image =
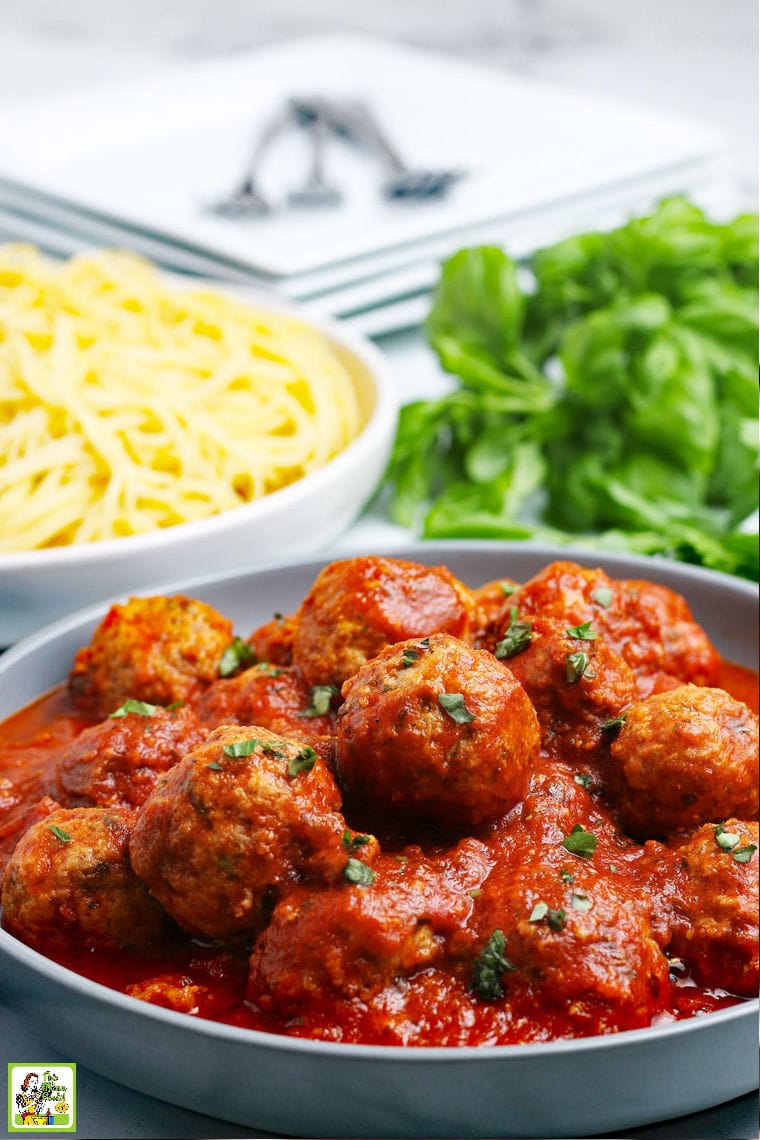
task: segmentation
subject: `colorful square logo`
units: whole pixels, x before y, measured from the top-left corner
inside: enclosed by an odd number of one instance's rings
[[[76,1064],[53,1062],[13,1062],[8,1064],[8,1131],[13,1132],[74,1132],[76,1128]]]

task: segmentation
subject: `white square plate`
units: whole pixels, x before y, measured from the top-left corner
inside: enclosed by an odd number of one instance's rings
[[[65,96],[0,114],[0,180],[47,194],[236,266],[281,279],[402,247],[496,219],[528,217],[591,193],[672,172],[676,187],[681,173],[719,152],[719,141],[699,124],[651,110],[563,91],[407,46],[350,34],[334,34],[295,40],[236,57],[180,69],[126,86]],[[381,171],[374,161],[337,139],[326,156],[330,175],[345,191],[340,209],[286,210],[243,222],[216,217],[207,207],[234,187],[259,129],[289,95],[316,93],[367,99],[400,149],[415,165],[464,166],[469,174],[442,202],[388,202],[380,196]],[[264,189],[278,202],[304,180],[309,160],[306,138],[296,132],[279,144],[264,172]]]

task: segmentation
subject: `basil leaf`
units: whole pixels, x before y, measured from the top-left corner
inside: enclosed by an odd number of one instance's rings
[[[311,771],[318,757],[316,751],[309,746],[305,746],[297,755],[289,760],[287,771],[290,778],[295,778],[299,773]]]
[[[54,824],[50,824],[49,829],[57,839],[64,843],[70,843],[72,839],[71,835],[63,829]]]
[[[524,650],[532,642],[531,622],[517,620],[516,612],[513,608],[511,621],[503,636],[495,646],[494,655],[499,659],[509,658]]]
[[[345,880],[353,884],[361,886],[369,886],[373,884],[375,880],[375,874],[371,867],[361,861],[354,858],[350,858],[344,868],[343,873]]]
[[[242,668],[257,663],[257,658],[251,646],[237,635],[224,651],[220,659],[218,667],[218,675],[223,678],[232,676]]]
[[[592,628],[591,621],[588,621],[583,624],[568,628],[566,631],[568,637],[584,640],[593,640],[597,639],[598,635]]]
[[[497,1000],[505,996],[501,981],[502,975],[515,969],[514,965],[505,956],[506,943],[503,933],[500,929],[496,929],[489,938],[478,958],[473,964],[470,988],[483,1000]]]
[[[464,696],[460,693],[444,693],[438,694],[438,700],[440,705],[447,714],[458,724],[465,724],[473,721],[477,718],[467,709]]]
[[[592,833],[586,832],[581,825],[576,824],[562,842],[562,846],[569,852],[584,858],[589,858],[594,854],[597,844],[597,837]]]
[[[750,861],[754,853],[757,849],[757,845],[753,844],[749,844],[736,849],[733,852],[733,859],[740,863],[746,863]]]
[[[156,705],[132,698],[128,698],[120,707],[108,716],[112,719],[123,718],[130,714],[134,714],[149,717],[153,715],[161,706]]]
[[[332,685],[316,685],[311,688],[310,693],[310,702],[307,708],[298,713],[299,716],[309,718],[318,717],[326,715],[329,711],[332,699],[338,692],[337,686]]]

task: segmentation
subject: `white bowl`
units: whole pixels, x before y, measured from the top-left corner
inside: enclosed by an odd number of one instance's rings
[[[203,1021],[128,997],[69,972],[0,930],[0,990],[4,1001],[55,1046],[57,1053],[151,1096],[270,1133],[314,1137],[578,1137],[603,1134],[695,1112],[751,1091],[757,1084],[758,1000],[679,1022],[591,1038],[524,1045],[462,1048],[367,1046],[295,1039]],[[471,586],[505,575],[523,580],[557,557],[604,567],[614,577],[650,578],[681,592],[724,656],[753,668],[757,659],[757,592],[753,583],[666,561],[514,543],[428,543],[385,553],[430,564],[444,564]],[[162,586],[161,592],[183,591],[208,602],[231,618],[242,635],[278,611],[295,609],[326,559]],[[87,642],[105,609],[98,605],[27,639],[0,659],[0,719],[66,677],[75,649]]]
[[[385,468],[394,437],[398,406],[395,388],[385,358],[369,341],[334,322],[246,294],[258,308],[293,314],[322,331],[353,377],[364,422],[360,434],[328,464],[294,483],[249,504],[203,519],[136,536],[37,550],[0,554],[0,648],[7,646],[40,627],[95,600],[137,589],[180,575],[212,573],[246,565],[303,556],[329,544],[355,519],[375,488]]]

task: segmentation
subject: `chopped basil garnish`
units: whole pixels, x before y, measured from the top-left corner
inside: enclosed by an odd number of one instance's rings
[[[402,668],[410,668],[419,659],[420,653],[419,649],[412,647],[406,647],[402,653]]]
[[[626,720],[626,713],[624,712],[615,717],[604,722],[600,726],[602,731],[609,732],[616,731],[624,725]]]
[[[591,620],[584,623],[565,630],[568,637],[584,640],[593,640],[597,639],[598,635],[591,627]]]
[[[593,778],[590,774],[584,773],[576,773],[573,778],[575,783],[587,789],[591,788],[593,784]]]
[[[303,772],[307,772],[312,769],[317,759],[317,754],[315,750],[309,746],[305,746],[297,755],[289,760],[287,771],[289,777],[293,778]]]
[[[579,681],[584,675],[592,680],[595,675],[589,671],[589,658],[585,651],[580,650],[576,652],[568,654],[566,660],[565,676],[568,683],[573,683]]]
[[[568,884],[572,884],[574,881],[574,877],[572,873],[566,868],[562,868],[560,871],[559,876],[562,881]]]
[[[298,713],[299,716],[310,718],[323,716],[328,713],[333,695],[337,695],[338,691],[337,687],[333,685],[316,685],[311,688],[310,693],[310,702],[307,708]]]
[[[588,912],[592,907],[592,900],[587,896],[575,893],[571,895],[571,907],[583,913]]]
[[[503,933],[500,929],[496,929],[487,942],[478,958],[473,964],[471,982],[471,988],[482,1000],[497,1000],[504,996],[504,992],[501,982],[501,977],[504,972],[515,970],[514,966],[504,955],[506,944]]]
[[[219,661],[218,670],[219,676],[224,678],[232,676],[242,668],[257,663],[257,658],[251,646],[237,635],[224,651]]]
[[[499,659],[509,658],[524,650],[530,644],[532,636],[530,621],[519,621],[517,607],[510,607],[510,624],[506,629],[502,638],[497,644],[494,650],[494,655]]]
[[[464,696],[460,693],[444,693],[437,694],[439,703],[445,712],[458,724],[470,723],[476,719],[475,715],[468,710],[466,706]]]
[[[348,851],[353,852],[368,844],[371,838],[369,835],[352,835],[350,831],[344,830],[342,838],[342,844]]]
[[[260,745],[264,750],[266,747],[262,742],[255,738],[251,738],[241,741],[239,741],[223,746],[223,754],[232,758],[241,758],[252,754]],[[268,750],[272,751],[271,745]]]
[[[567,920],[565,911],[562,908],[556,909],[549,908],[546,917],[547,924],[554,932],[559,932],[565,927]]]
[[[729,851],[736,847],[741,842],[741,836],[737,833],[726,831],[721,823],[714,829],[715,838],[718,846],[725,850]]]
[[[504,596],[508,597],[515,593],[518,588],[518,585],[504,581],[500,581],[499,586]]]
[[[562,842],[563,847],[570,853],[586,858],[591,857],[594,853],[597,843],[597,837],[590,832],[586,832],[581,825],[577,824],[572,829],[570,833]]]
[[[222,770],[222,765],[218,761],[214,760],[214,761],[210,762],[206,767],[213,770]]]
[[[593,591],[591,596],[593,600],[603,608],[608,608],[612,601],[614,596],[613,590],[609,587],[601,587],[594,591]]]
[[[72,839],[71,835],[61,828],[54,824],[50,824],[49,829],[57,839],[64,843],[70,843]]]
[[[161,706],[154,705],[140,700],[129,698],[122,704],[123,705],[108,716],[113,719],[126,717],[129,714],[135,714],[147,717],[152,716]]]
[[[272,677],[278,676],[284,673],[284,669],[266,662],[259,662],[256,666],[258,671]]]
[[[746,863],[750,861],[754,853],[757,849],[757,845],[753,844],[749,844],[733,851],[733,859],[738,862],[742,863]]]
[[[349,858],[347,863],[343,871],[344,878],[350,883],[362,886],[369,886],[375,881],[375,875],[373,870],[366,864],[354,858]]]
[[[553,931],[558,932],[565,928],[566,922],[566,915],[563,909],[557,909],[549,908],[545,902],[541,901],[534,905],[530,915],[528,921],[532,923],[546,921],[546,923]]]

